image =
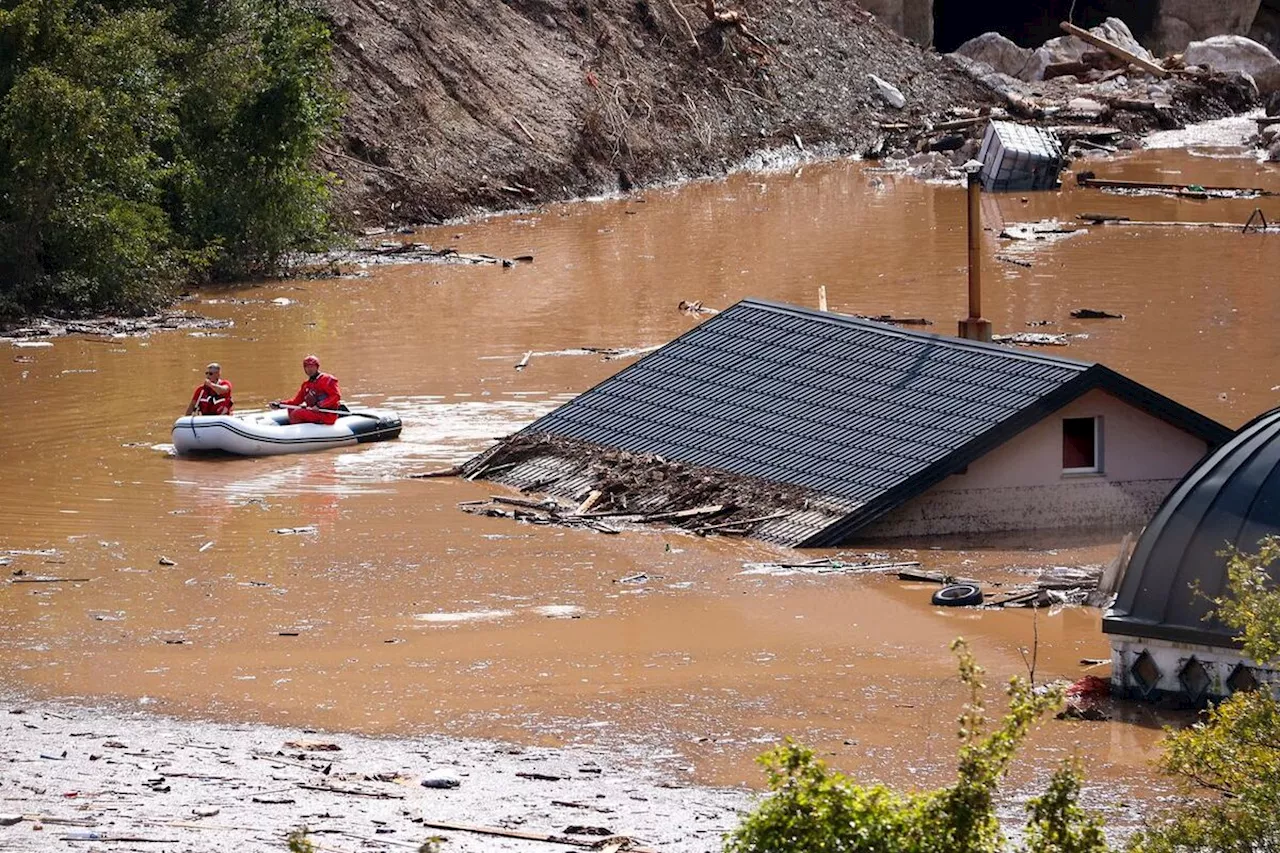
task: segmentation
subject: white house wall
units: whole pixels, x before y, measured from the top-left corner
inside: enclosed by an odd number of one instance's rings
[[[1016,530],[1133,526],[1143,525],[1175,484],[1207,452],[1205,442],[1100,390],[1093,390],[969,465],[967,472],[952,476],[858,532],[858,538],[873,538]],[[1103,472],[1094,474],[1064,474],[1062,468],[1062,423],[1063,418],[1102,417],[1101,445]]]
[[[1112,634],[1111,684],[1114,695],[1137,699],[1157,699],[1166,696],[1176,696],[1192,703],[1211,698],[1220,699],[1231,694],[1228,681],[1238,665],[1243,664],[1260,684],[1269,684],[1274,692],[1280,688],[1280,675],[1273,670],[1258,667],[1234,649]],[[1193,656],[1204,667],[1210,680],[1205,696],[1191,696],[1179,676]],[[1133,673],[1134,664],[1145,650],[1161,673],[1155,685],[1144,685]]]

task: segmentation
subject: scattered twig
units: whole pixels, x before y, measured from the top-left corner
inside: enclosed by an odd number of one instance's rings
[[[682,23],[689,36],[692,49],[696,52],[700,52],[701,47],[696,35],[692,27],[687,19],[679,9],[674,0],[668,0],[669,6]]]
[[[530,143],[534,143],[536,144],[533,136],[518,116],[512,115],[511,117],[513,121],[525,135],[529,139]]]

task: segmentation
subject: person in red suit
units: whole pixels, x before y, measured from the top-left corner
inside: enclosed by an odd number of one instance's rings
[[[297,394],[290,400],[273,400],[269,405],[273,408],[289,407],[289,423],[311,423],[334,424],[338,417],[337,410],[340,404],[340,391],[336,378],[329,374],[320,372],[320,362],[316,356],[308,355],[303,361],[303,368],[307,378],[302,384]]]
[[[195,414],[204,415],[229,415],[233,407],[231,382],[221,378],[219,363],[211,363],[206,366],[204,382],[196,387],[185,413],[188,416]]]

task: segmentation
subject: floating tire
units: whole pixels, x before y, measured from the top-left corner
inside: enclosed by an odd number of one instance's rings
[[[940,606],[967,606],[978,605],[983,602],[983,593],[978,585],[969,583],[960,583],[946,586],[934,593],[932,597],[932,604]]]

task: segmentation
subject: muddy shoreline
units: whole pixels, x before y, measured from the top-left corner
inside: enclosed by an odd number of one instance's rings
[[[94,842],[84,849],[131,849],[130,838],[148,848],[218,853],[231,849],[283,848],[287,833],[306,825],[318,850],[412,849],[433,837],[446,839],[443,849],[457,853],[492,850],[533,851],[575,850],[626,837],[636,846],[676,853],[716,850],[752,797],[748,791],[688,786],[651,756],[609,748],[548,748],[438,737],[380,738],[257,725],[225,725],[150,716],[139,712],[47,702],[31,703],[0,694],[0,847],[14,851],[45,850],[72,842]],[[519,839],[490,832],[444,829],[432,823],[555,836],[556,840]],[[427,778],[455,782],[457,787],[424,787]]]

